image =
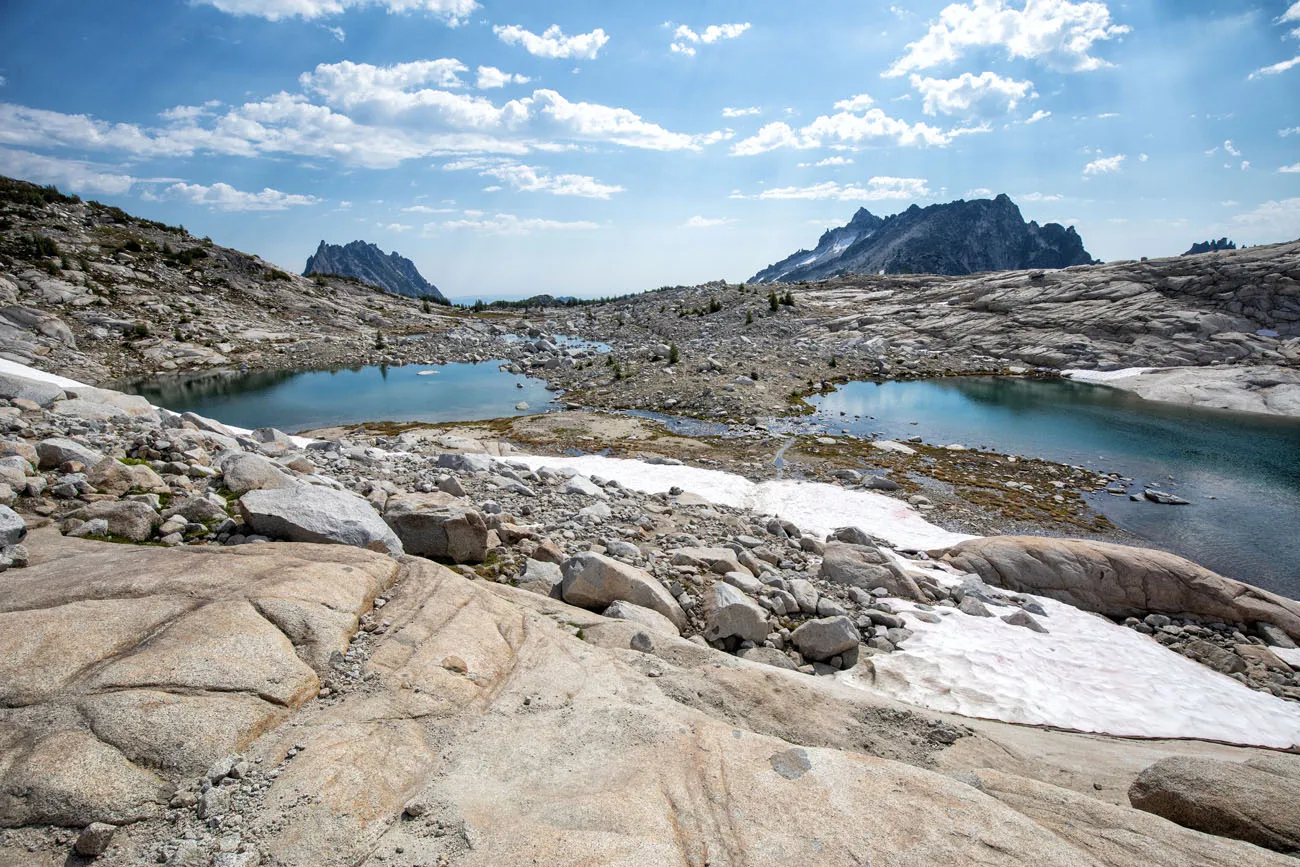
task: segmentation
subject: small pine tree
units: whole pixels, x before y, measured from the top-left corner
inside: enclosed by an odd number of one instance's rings
[[[669,347],[669,352],[668,361],[670,365],[678,364],[680,356],[678,347],[675,343],[671,343]]]
[[[829,367],[833,368],[837,368],[837,356],[832,356],[829,361]]]
[[[722,303],[715,298],[711,298],[708,307],[708,313],[711,314],[722,311]]]
[[[778,312],[780,302],[775,292],[773,291],[769,292],[768,299],[769,307],[772,312]]]
[[[781,304],[792,307],[795,306],[795,302],[793,294],[791,290],[787,290],[784,296],[781,300]]]
[[[746,312],[746,316],[745,325],[752,325],[754,320],[752,310]]]
[[[477,299],[472,308],[473,312],[478,313],[483,311],[486,309],[486,305],[481,299]]]
[[[431,313],[431,306],[430,302],[428,298],[424,298],[421,305],[423,313],[427,315]]]
[[[386,343],[382,331],[376,330],[374,346],[377,349],[381,350],[385,348]]]

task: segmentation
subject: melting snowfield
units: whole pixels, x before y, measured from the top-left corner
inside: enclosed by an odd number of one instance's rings
[[[1131,737],[1192,738],[1280,748],[1300,745],[1300,706],[1254,690],[1171,651],[1146,636],[1055,600],[1033,596],[1048,614],[1038,619],[1049,635],[936,606],[942,622],[934,625],[918,619],[913,602],[894,600],[914,635],[899,652],[873,657],[874,681],[868,668],[838,675],[844,682],[926,708],[973,717]],[[870,492],[847,491],[831,485],[790,481],[755,483],[731,473],[592,456],[569,458],[511,456],[533,468],[546,466],[614,479],[628,488],[655,494],[676,486],[716,503],[778,515],[811,532],[822,534],[849,524],[904,548],[938,548],[969,538],[932,525],[900,501]],[[946,582],[954,580],[938,568],[909,561],[909,565]],[[1013,611],[989,606],[996,615]]]

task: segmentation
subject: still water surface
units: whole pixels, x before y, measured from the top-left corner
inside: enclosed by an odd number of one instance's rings
[[[1063,381],[1042,381],[1005,378],[952,378],[912,382],[852,383],[831,394],[809,400],[819,409],[815,419],[834,432],[846,427],[855,434],[878,432],[895,439],[921,434],[927,443],[983,446],[1005,453],[1044,458],[1135,478],[1132,490],[1140,495],[1143,485],[1173,492],[1192,502],[1189,506],[1163,506],[1105,494],[1093,496],[1090,502],[1119,526],[1226,575],[1300,599],[1300,420],[1152,403],[1120,390]]]
[[[145,396],[152,403],[178,412],[191,411],[232,425],[249,428],[271,426],[292,432],[326,426],[374,421],[408,421],[437,422],[487,419],[542,412],[555,407],[543,381],[499,371],[500,361],[486,361],[478,364],[462,363],[440,365],[370,366],[330,371],[296,372],[260,372],[160,378],[144,382],[122,384],[124,390]],[[521,401],[529,404],[526,410],[514,409]]]

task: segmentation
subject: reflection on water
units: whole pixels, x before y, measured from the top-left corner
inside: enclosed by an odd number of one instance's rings
[[[981,446],[1119,473],[1135,479],[1135,492],[1145,485],[1170,490],[1193,502],[1189,507],[1168,507],[1106,495],[1093,497],[1093,505],[1123,527],[1229,576],[1300,598],[1300,480],[1300,421],[1150,402],[1123,391],[1077,383],[999,378],[952,378],[918,382],[852,383],[836,392],[812,399],[825,426],[865,434],[876,430],[889,437],[923,436],[928,443]]]
[[[271,426],[290,431],[370,421],[412,421],[433,422],[488,419],[553,409],[552,395],[545,390],[543,381],[502,372],[499,360],[474,364],[363,366],[311,372],[262,371],[245,373],[228,372],[168,377],[118,384],[125,391],[142,395],[155,404],[180,412],[189,410],[237,426],[251,428]],[[528,403],[528,410],[515,410],[520,401]]]

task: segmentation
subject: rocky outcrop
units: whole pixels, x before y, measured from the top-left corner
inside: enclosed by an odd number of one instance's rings
[[[977,574],[985,583],[1017,592],[1041,595],[1114,618],[1142,617],[1148,614],[1186,615],[1209,621],[1247,625],[1259,622],[1275,625],[1293,639],[1300,639],[1300,603],[1219,575],[1182,558],[1165,552],[1094,541],[1020,536],[1000,536],[970,540],[945,550],[932,552],[958,569]]]
[[[846,227],[826,231],[813,251],[800,251],[755,275],[750,282],[762,283],[807,281],[848,274],[929,274],[954,275],[1035,268],[1061,268],[1093,262],[1073,227],[1024,221],[1019,209],[1005,193],[993,199],[963,200],[921,208],[915,205],[901,213],[882,220],[861,208]]]
[[[1151,765],[1140,774],[1129,790],[1129,800],[1135,808],[1161,816],[1180,825],[1210,834],[1237,839],[1288,854],[1300,852],[1300,760],[1279,757],[1261,768],[1245,764],[1190,757],[1170,757]]]
[[[350,277],[372,286],[376,286],[399,295],[427,299],[445,304],[447,299],[420,274],[414,263],[395,252],[386,255],[375,244],[357,240],[344,245],[331,245],[322,240],[315,253],[308,257],[302,276],[311,276],[317,274]]]
[[[1181,254],[1185,256],[1222,251],[1237,250],[1237,245],[1226,237],[1218,239],[1201,242],[1194,242],[1187,252]]]

